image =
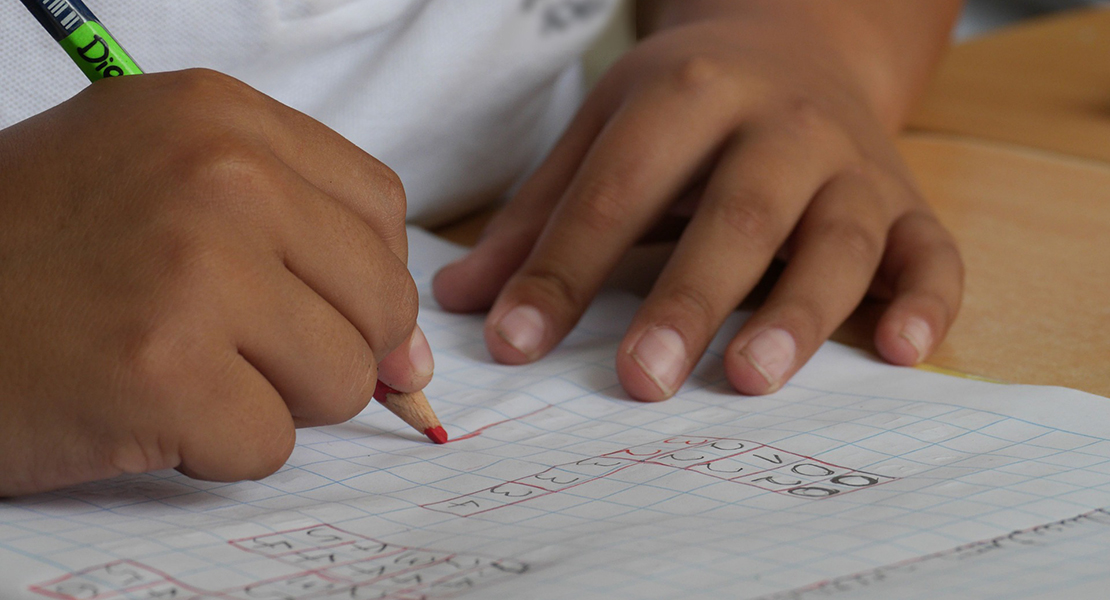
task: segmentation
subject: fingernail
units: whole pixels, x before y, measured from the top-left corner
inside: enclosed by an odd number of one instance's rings
[[[680,378],[685,367],[686,351],[683,339],[676,330],[666,327],[657,327],[646,332],[636,344],[631,353],[633,359],[667,398],[673,396],[680,382]]]
[[[422,378],[432,375],[434,371],[434,359],[428,342],[425,335],[419,326],[416,326],[412,334],[409,350],[409,357],[415,374]]]
[[[544,337],[545,322],[542,313],[536,308],[526,305],[521,305],[514,308],[501,318],[496,327],[496,333],[509,344],[527,357],[532,357],[539,349]]]
[[[921,362],[926,358],[931,347],[933,338],[929,324],[924,320],[918,317],[910,317],[906,322],[900,334],[900,336],[913,346],[917,352],[917,362]]]
[[[796,343],[792,335],[783,329],[770,329],[761,333],[751,340],[743,352],[744,356],[766,381],[769,388],[774,388],[779,384],[793,363],[796,355]]]

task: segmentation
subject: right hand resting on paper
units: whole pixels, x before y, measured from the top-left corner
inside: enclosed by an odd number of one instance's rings
[[[203,70],[104,80],[55,108],[0,132],[0,496],[31,493],[121,474],[173,468],[198,478],[225,481],[263,477],[281,467],[294,447],[294,427],[342,422],[358,413],[371,398],[377,378],[402,391],[417,391],[431,379],[432,355],[416,324],[417,292],[406,268],[405,202],[401,184],[390,170],[323,125],[227,77]]]

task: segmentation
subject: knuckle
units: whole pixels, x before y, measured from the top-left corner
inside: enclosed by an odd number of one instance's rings
[[[854,220],[841,219],[821,224],[819,235],[828,241],[830,245],[855,263],[870,264],[877,263],[881,258],[885,245],[885,239],[874,230]]]
[[[898,167],[893,168],[890,163],[874,156],[870,156],[863,151],[854,151],[850,161],[845,166],[842,176],[859,185],[867,188],[878,198],[883,198],[893,200],[882,204],[890,207],[917,204],[924,204],[915,189]],[[884,216],[893,220],[898,214],[893,212]],[[932,217],[922,210],[921,215],[928,219]]]
[[[715,204],[711,216],[726,227],[743,242],[759,250],[773,250],[777,248],[781,229],[780,220],[774,208],[774,203],[769,193],[754,188],[734,193],[733,198]]]
[[[697,324],[699,329],[708,328],[720,320],[722,311],[703,290],[703,288],[689,283],[681,283],[673,286],[664,292],[663,296],[666,302],[678,308],[681,313],[689,317],[688,323]]]
[[[815,347],[819,344],[824,332],[828,330],[827,325],[829,318],[826,313],[826,307],[816,298],[805,296],[793,298],[780,309],[780,321],[786,324],[786,329],[792,333],[798,345],[799,349]]]
[[[155,321],[134,325],[120,334],[122,376],[125,380],[122,387],[129,389],[140,396],[156,398],[163,400],[173,396],[173,390],[187,384],[188,373],[184,371],[182,365],[189,362],[188,357],[196,355],[199,344],[198,335],[182,329],[167,321]]]
[[[520,283],[522,287],[530,288],[537,297],[542,298],[555,307],[572,307],[576,310],[586,305],[587,300],[568,274],[552,266],[531,269],[521,275]]]
[[[381,170],[375,183],[381,194],[388,226],[395,229],[403,229],[407,216],[407,198],[403,183],[399,175],[391,169],[381,164]]]
[[[396,172],[383,164],[378,163],[379,170],[377,174],[379,180],[378,184],[383,192],[386,196],[386,200],[394,204],[398,204],[403,206],[406,202],[406,196],[402,180]]]
[[[809,98],[796,98],[784,107],[783,124],[800,139],[810,140],[827,138],[834,128],[832,118],[825,107]]]
[[[596,179],[585,184],[578,201],[570,209],[572,221],[594,233],[600,234],[609,232],[618,227],[628,218],[628,208],[623,200],[622,186],[613,179]]]
[[[381,297],[383,310],[379,314],[376,321],[382,329],[371,333],[367,339],[370,345],[370,351],[379,361],[406,340],[416,324],[419,310],[419,295],[417,287],[410,275],[405,271],[398,274],[384,291]]]
[[[701,94],[709,91],[714,92],[720,90],[723,82],[727,80],[726,76],[727,66],[717,58],[701,55],[695,55],[681,60],[674,70],[672,77],[676,89],[682,93]]]
[[[266,152],[234,134],[225,134],[206,137],[180,149],[173,158],[176,172],[184,184],[192,187],[201,185],[204,192],[215,192],[226,187],[237,190],[253,186],[269,177],[267,166],[270,161]]]
[[[138,434],[133,432],[122,439],[116,441],[108,452],[107,463],[119,472],[127,474],[134,474],[169,468],[176,466],[176,454],[166,447],[162,438],[157,432]]]
[[[251,88],[237,79],[214,70],[203,68],[192,68],[169,74],[170,86],[169,92],[177,99],[184,101],[186,106],[207,107],[214,101],[226,101],[231,100],[237,102],[252,98],[255,94]]]
[[[273,208],[289,194],[273,165],[274,159],[268,151],[233,134],[207,138],[179,151],[174,159],[174,178],[180,193],[173,196],[190,210],[223,215],[236,214],[256,220],[262,213],[259,208]]]

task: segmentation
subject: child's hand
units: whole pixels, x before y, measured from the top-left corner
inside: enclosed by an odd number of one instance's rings
[[[294,446],[294,426],[342,422],[359,412],[371,398],[377,377],[406,392],[422,388],[431,376],[431,353],[415,324],[417,293],[406,268],[405,204],[401,185],[391,171],[322,125],[228,78],[206,70],[105,80],[58,107],[0,133],[0,496],[29,493],[124,473],[173,468],[202,479],[227,480],[264,477],[282,465]]]
[[[962,265],[953,241],[919,195],[866,93],[834,51],[822,52],[819,42],[726,21],[702,20],[656,34],[626,56],[597,87],[551,156],[493,222],[470,256],[438,273],[435,290],[438,300],[450,310],[471,311],[490,307],[485,339],[495,360],[513,364],[535,361],[553,348],[572,328],[624,252],[669,212],[693,213],[676,250],[631,324],[617,355],[617,369],[624,388],[636,399],[661,400],[670,397],[683,383],[724,320],[746,296],[779,253],[789,264],[767,301],[733,339],[724,358],[728,378],[739,392],[762,395],[780,388],[872,289],[893,299],[876,331],[876,346],[888,361],[909,366],[926,358],[942,340],[957,311],[962,291]]]

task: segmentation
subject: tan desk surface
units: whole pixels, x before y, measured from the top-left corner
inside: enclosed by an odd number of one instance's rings
[[[967,267],[967,285],[963,309],[949,337],[929,364],[962,372],[1015,383],[1061,385],[1110,396],[1110,166],[997,144],[913,133],[902,139],[901,148],[928,198],[959,241]],[[870,349],[876,306],[864,306],[833,339]],[[445,237],[461,243],[473,243],[488,214],[439,231]]]
[[[959,45],[950,52],[924,99],[910,121],[909,128],[923,131],[951,133],[1018,144],[1077,156],[1110,161],[1110,10],[1095,9],[1035,21]]]
[[[949,337],[929,364],[1010,382],[1067,386],[1110,397],[1110,164],[1060,157],[1012,146],[927,135],[905,136],[900,146],[927,198],[959,242],[967,268],[964,305]],[[860,340],[858,320],[844,332],[847,339]]]

